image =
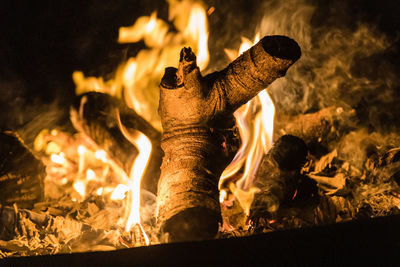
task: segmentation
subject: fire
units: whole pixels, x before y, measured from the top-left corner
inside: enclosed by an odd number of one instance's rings
[[[221,189],[227,179],[238,174],[239,170],[243,170],[241,176],[232,183],[229,184],[229,188],[241,205],[247,215],[254,195],[259,189],[252,187],[252,181],[264,154],[268,152],[272,145],[274,116],[275,110],[272,100],[265,89],[259,93],[257,97],[253,99],[244,105],[234,113],[239,130],[242,142],[241,146],[230,165],[225,169],[221,177],[219,185]],[[226,50],[227,54],[232,60],[259,41],[259,34],[257,34],[253,42],[243,37],[242,42],[238,54],[231,50]],[[222,194],[226,194],[226,190],[221,190]],[[220,197],[221,203],[226,197]]]
[[[123,98],[128,105],[156,128],[162,130],[157,111],[159,92],[158,84],[166,67],[177,64],[177,56],[182,46],[190,46],[197,55],[197,64],[203,71],[209,63],[207,12],[201,4],[190,1],[176,1],[170,0],[170,19],[176,30],[171,30],[169,24],[157,17],[157,12],[138,18],[132,26],[119,28],[118,43],[132,43],[144,40],[146,47],[134,57],[129,58],[118,67],[113,78],[106,81],[101,77],[87,77],[80,71],[73,72],[73,80],[76,85],[76,93],[80,94],[90,91],[106,93],[119,98]],[[77,195],[73,198],[83,200],[92,194],[110,199],[115,203],[122,203],[124,214],[116,224],[124,228],[127,233],[142,236],[146,245],[151,243],[141,224],[140,211],[140,184],[150,158],[152,147],[150,140],[142,133],[138,131],[130,132],[125,128],[117,113],[119,127],[125,138],[137,148],[138,153],[128,174],[103,150],[82,139],[76,145],[74,154],[64,154],[65,147],[57,142],[58,138],[63,139],[63,133],[55,130],[51,131],[51,138],[57,140],[47,143],[46,148],[51,155],[51,160],[55,165],[53,169],[61,176],[61,184],[71,184]],[[242,177],[221,191],[220,201],[223,202],[228,196],[229,191],[233,193],[247,214],[254,194],[258,190],[252,186],[251,180],[263,155],[271,146],[273,128],[274,106],[266,91],[262,91],[259,96],[242,107],[234,114],[238,124],[243,144],[235,158],[222,175],[220,186],[225,180],[243,170]],[[259,39],[258,34],[253,42],[243,37],[239,52],[225,50],[232,60],[248,49]],[[75,161],[77,168],[75,177],[66,176],[61,167],[71,167]],[[116,177],[110,182],[109,176]]]
[[[96,91],[124,98],[125,102],[141,116],[148,121],[156,128],[161,130],[161,124],[157,112],[159,92],[158,85],[166,67],[177,64],[176,60],[180,50],[184,46],[190,46],[197,54],[197,63],[200,69],[205,69],[209,63],[208,42],[208,30],[207,13],[201,4],[190,1],[169,1],[170,7],[169,20],[174,24],[175,29],[171,30],[169,24],[157,16],[155,11],[149,16],[139,17],[132,26],[119,28],[118,43],[134,43],[143,40],[147,48],[142,50],[134,57],[129,58],[118,67],[114,78],[106,81],[101,77],[87,77],[80,71],[73,72],[73,79],[76,85],[76,93],[80,94],[90,91]],[[140,223],[140,182],[149,160],[152,148],[150,140],[141,132],[128,132],[120,120],[119,126],[124,136],[138,149],[139,153],[133,164],[129,175],[113,163],[103,150],[95,150],[94,157],[107,165],[120,176],[120,183],[111,190],[110,199],[116,201],[127,201],[126,209],[127,214],[120,223],[125,224],[125,230],[129,232],[134,227],[138,228],[148,245],[149,241]],[[80,178],[72,184],[81,197],[88,193],[84,190],[90,181],[97,179],[95,172],[86,166],[86,157],[90,156],[87,150],[80,146],[78,150],[79,162],[79,176],[86,168],[86,177]],[[106,194],[106,187],[97,188],[97,196]]]
[[[87,181],[94,180],[96,176],[94,171],[90,169],[88,169],[86,173],[86,179]]]
[[[204,69],[208,64],[209,60],[208,45],[208,39],[207,22],[206,13],[203,7],[199,4],[195,4],[192,8],[190,12],[189,21],[184,33],[185,36],[197,43],[197,63],[200,69]]]
[[[66,163],[65,162],[64,154],[62,152],[59,154],[52,154],[51,156],[51,160],[55,163],[62,164]]]
[[[129,187],[125,185],[121,184],[119,184],[114,190],[110,197],[113,200],[121,200],[125,198],[126,197],[126,193],[129,191]]]
[[[183,46],[190,46],[197,55],[199,69],[205,69],[209,63],[208,40],[208,26],[206,9],[200,4],[189,0],[181,1],[174,1],[170,0],[169,23],[157,17],[156,11],[149,16],[139,17],[132,26],[119,28],[118,43],[135,43],[143,40],[147,48],[142,50],[134,57],[129,58],[118,67],[114,78],[106,81],[101,77],[87,77],[80,71],[73,72],[73,80],[76,85],[76,94],[82,94],[89,91],[95,91],[109,94],[124,99],[127,104],[157,129],[161,131],[161,123],[157,111],[159,96],[159,90],[158,86],[166,67],[177,65],[177,56]],[[168,25],[173,23],[174,30]]]
[[[84,197],[86,193],[86,188],[85,190],[86,186],[85,183],[82,181],[77,181],[75,182],[74,182],[73,186],[76,191],[82,196],[80,197]]]
[[[128,106],[132,108],[155,127],[161,129],[159,118],[157,113],[158,99],[158,84],[166,66],[176,65],[176,56],[183,46],[191,46],[197,55],[197,63],[200,69],[205,69],[209,63],[208,42],[208,31],[207,12],[201,4],[189,1],[170,1],[170,18],[178,32],[171,31],[168,23],[157,17],[157,13],[153,12],[150,16],[143,16],[137,19],[132,26],[119,28],[118,43],[134,43],[143,40],[147,48],[142,50],[134,57],[129,58],[118,67],[114,78],[104,82],[102,77],[85,77],[83,73],[78,71],[74,72],[73,79],[76,85],[76,93],[81,94],[88,91],[96,91],[123,98]],[[221,177],[220,188],[226,180],[242,171],[241,177],[221,192],[220,201],[223,202],[230,190],[240,202],[244,210],[248,212],[254,193],[258,190],[252,187],[252,179],[264,153],[270,148],[272,141],[274,106],[267,92],[263,91],[254,99],[239,109],[235,114],[242,141],[242,146],[232,162],[226,169]],[[79,178],[72,185],[82,198],[87,194],[86,189],[90,181],[102,179],[104,177],[97,177],[95,172],[87,167],[86,158],[94,155],[96,159],[107,165],[120,176],[120,183],[111,189],[110,199],[116,201],[127,201],[127,214],[121,223],[125,224],[126,231],[130,231],[135,225],[139,226],[141,232],[145,235],[140,223],[140,182],[148,162],[151,152],[151,144],[148,138],[140,132],[129,133],[119,120],[119,126],[125,137],[138,149],[139,153],[133,164],[129,175],[116,165],[103,150],[89,151],[83,144],[78,147],[79,168],[78,176],[86,176]],[[252,41],[242,37],[242,43],[238,51],[225,50],[229,57],[233,59],[248,49],[260,39],[258,34]],[[103,195],[110,191],[107,186],[97,188],[96,195]],[[63,157],[55,153],[53,162],[64,162]]]
[[[154,239],[151,235],[153,225],[147,222],[154,218],[154,207],[142,203],[155,195],[141,189],[141,183],[152,153],[152,143],[143,133],[135,130],[128,131],[118,115],[119,129],[130,143],[137,148],[138,153],[130,166],[129,173],[118,164],[118,159],[114,158],[76,127],[79,133],[68,133],[58,129],[42,131],[34,141],[35,150],[41,151],[47,168],[46,187],[46,201],[59,202],[55,207],[42,203],[34,207],[55,217],[58,213],[66,214],[87,228],[93,227],[110,237],[109,231],[114,231],[112,240],[123,240],[125,246],[154,244]],[[206,70],[210,59],[208,51],[208,25],[207,16],[214,12],[213,6],[207,10],[194,0],[167,0],[170,6],[168,22],[154,12],[138,18],[131,26],[119,28],[118,44],[141,42],[145,47],[133,57],[125,58],[115,69],[114,77],[107,80],[102,77],[89,77],[80,71],[75,71],[72,76],[78,95],[91,91],[105,93],[121,99],[156,128],[161,131],[161,125],[157,113],[160,81],[166,67],[177,65],[177,56],[183,46],[190,46],[197,55],[197,63],[201,70]],[[334,101],[338,91],[348,89],[358,98],[357,91],[388,87],[392,87],[390,78],[384,81],[369,79],[352,71],[354,59],[363,58],[388,49],[387,40],[373,37],[371,28],[364,25],[355,26],[355,31],[327,30],[314,41],[308,23],[315,8],[300,1],[289,3],[269,9],[260,26],[263,34],[284,34],[299,39],[304,55],[301,65],[286,79],[272,85],[269,89],[280,102],[280,106],[299,106],[293,111],[300,114],[314,109],[312,98],[320,102],[321,107]],[[253,185],[253,179],[264,155],[268,152],[273,142],[275,106],[266,89],[234,113],[242,141],[242,145],[230,165],[225,169],[220,180],[220,201],[223,208],[241,205],[240,216],[232,216],[235,222],[230,222],[228,213],[221,229],[236,231],[247,222],[239,221],[249,215],[254,196],[260,190]],[[394,182],[398,184],[398,147],[389,149],[391,155],[378,160],[388,164],[381,173],[377,174],[375,157],[364,162],[364,144],[357,144],[361,151],[355,151],[354,142],[369,144],[373,138],[378,153],[383,145],[382,136],[359,131],[342,138],[338,151],[334,150],[317,160],[312,157],[303,173],[318,183],[318,188],[326,190],[323,199],[344,188],[351,178],[362,184],[353,192],[352,201],[362,203],[373,197],[380,199],[392,186],[385,179],[385,186],[376,187],[364,181],[382,179],[393,172]],[[259,33],[253,40],[243,38],[239,49],[225,51],[231,61],[259,41]],[[277,90],[285,86],[287,90],[294,86],[304,89],[304,95],[292,93],[290,97],[278,97],[284,90]],[[344,207],[346,203],[341,195],[335,195],[322,204]],[[327,164],[338,164],[343,160],[347,161],[336,166],[337,172],[333,178],[321,173]],[[105,218],[108,224],[102,228],[96,228],[96,221]],[[398,209],[400,206],[397,185],[393,201]],[[20,227],[24,232],[35,230],[28,224],[28,228]],[[279,1],[270,1],[267,7],[272,7]],[[344,220],[344,216],[339,219],[341,211],[337,210],[339,215],[334,220]],[[55,239],[56,235],[47,235],[47,240]],[[294,199],[300,190],[296,190],[290,198]],[[322,88],[327,95],[316,94]],[[66,225],[76,233],[81,231]],[[109,249],[97,244],[97,249]],[[337,108],[337,113],[344,112],[343,108]],[[32,235],[36,244],[38,235]],[[300,96],[304,99],[290,101]],[[152,210],[147,217],[146,209]],[[107,218],[112,214],[117,214],[111,219]],[[60,243],[71,244],[60,239]],[[27,219],[19,222],[31,222]],[[267,220],[271,224],[276,220]],[[15,217],[18,212],[15,206]],[[387,65],[382,68],[386,72]]]
[[[95,152],[95,157],[100,160],[104,163],[106,163],[107,162],[106,153],[104,150],[99,150]]]
[[[142,233],[143,233],[146,245],[149,245],[150,242],[142,227],[140,223],[140,186],[142,177],[145,171],[149,161],[151,153],[152,147],[150,140],[142,133],[139,131],[135,131],[134,133],[130,133],[123,125],[121,121],[118,112],[118,120],[119,126],[124,136],[137,148],[139,153],[134,162],[131,168],[130,175],[131,181],[129,185],[130,195],[129,215],[126,223],[125,230],[129,232],[134,225],[138,225]]]

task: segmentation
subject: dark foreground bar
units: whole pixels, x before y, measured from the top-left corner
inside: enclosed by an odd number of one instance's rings
[[[81,266],[163,266],[167,265],[182,266],[300,266],[339,266],[350,265],[400,266],[400,216],[391,216],[374,219],[361,220],[338,224],[311,228],[275,232],[243,238],[226,239],[197,242],[179,243],[168,244],[106,252],[98,252],[67,254],[47,256],[12,258],[0,260],[0,266],[70,266],[74,267]]]

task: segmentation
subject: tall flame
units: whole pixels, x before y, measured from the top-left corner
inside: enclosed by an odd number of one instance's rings
[[[240,133],[242,144],[230,165],[224,171],[219,182],[220,190],[227,179],[235,175],[241,170],[244,170],[239,179],[236,179],[235,183],[229,185],[229,188],[238,200],[246,213],[248,213],[254,194],[257,190],[252,183],[256,172],[264,154],[268,152],[272,145],[273,129],[275,110],[274,104],[265,89],[259,93],[257,97],[251,100],[240,108],[234,113]],[[227,54],[232,60],[248,49],[255,43],[259,41],[259,35],[257,34],[253,42],[243,37],[242,42],[238,53],[226,50]],[[223,196],[226,196],[226,190],[221,190]],[[220,200],[221,202],[225,199],[221,196]]]
[[[196,46],[195,51],[197,50],[197,64],[200,69],[204,69],[208,64],[209,60],[208,45],[208,38],[207,21],[206,12],[202,6],[198,4],[194,4],[190,12],[189,21],[186,29],[184,35],[190,37],[188,38],[197,44],[197,48]]]
[[[127,130],[123,125],[120,119],[119,112],[118,113],[118,120],[119,126],[125,138],[131,142],[137,149],[139,153],[131,167],[130,175],[131,181],[129,185],[130,193],[129,197],[130,201],[130,206],[129,204],[128,209],[130,209],[128,218],[126,223],[125,230],[129,232],[134,225],[138,225],[144,237],[146,245],[149,245],[150,242],[142,227],[140,223],[140,187],[142,178],[148,164],[150,158],[152,147],[151,143],[148,137],[142,133],[140,131],[136,130],[132,133]]]

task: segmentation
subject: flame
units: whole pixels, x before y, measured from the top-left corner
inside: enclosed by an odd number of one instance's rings
[[[104,163],[108,162],[107,161],[107,156],[105,151],[103,150],[99,150],[95,152],[95,158],[96,158],[100,160]]]
[[[198,4],[194,4],[190,12],[188,25],[184,33],[190,39],[194,41],[197,45],[195,51],[197,55],[197,64],[200,69],[204,69],[208,64],[209,60],[208,45],[208,35],[206,11],[202,6]]]
[[[140,186],[143,175],[147,167],[150,157],[152,149],[152,144],[148,137],[136,129],[132,134],[124,127],[120,119],[119,112],[117,112],[119,126],[124,136],[128,140],[136,147],[138,151],[138,155],[135,160],[131,168],[130,174],[131,182],[129,185],[130,193],[130,207],[129,216],[125,228],[126,231],[130,231],[134,225],[138,225],[140,228],[145,240],[146,245],[149,245],[149,239],[145,233],[140,223]]]
[[[110,197],[113,200],[121,200],[125,198],[126,197],[126,193],[129,191],[129,187],[123,184],[119,184],[114,190]]]
[[[227,196],[227,191],[223,189],[222,188],[220,192],[219,199],[220,203],[224,202]]]
[[[129,27],[120,27],[119,32],[118,43],[134,43],[139,41],[143,39],[148,47],[161,47],[165,44],[165,40],[169,29],[167,23],[162,20],[157,18],[157,13],[153,12],[150,16],[143,16],[137,19],[133,25]]]
[[[226,168],[222,174],[219,185],[220,189],[227,179],[235,175],[241,170],[244,170],[239,179],[229,185],[229,189],[233,193],[247,215],[255,194],[259,190],[253,186],[252,182],[256,172],[264,154],[268,152],[272,145],[273,130],[273,126],[275,111],[274,105],[266,90],[262,90],[257,97],[251,100],[240,108],[234,114],[239,130],[242,142],[241,146],[230,165]],[[257,34],[253,42],[245,38],[242,38],[242,43],[237,54],[229,50],[226,50],[228,56],[235,58],[248,49],[255,43],[259,41],[259,34]],[[226,197],[220,197],[221,203]],[[225,190],[221,190],[223,193]]]
[[[87,181],[94,180],[96,176],[94,171],[91,169],[87,169],[86,175],[86,179]]]
[[[104,189],[105,188],[101,187],[97,189],[99,190],[96,191],[96,194],[100,196],[101,195],[103,194]]]
[[[205,69],[209,63],[208,42],[208,28],[207,13],[204,7],[199,3],[188,0],[179,1],[169,0],[169,23],[157,17],[157,13],[153,12],[150,16],[139,17],[132,26],[119,28],[118,42],[123,44],[144,41],[147,48],[140,50],[136,56],[129,58],[118,67],[113,78],[106,81],[101,77],[86,77],[82,71],[74,71],[73,76],[77,95],[92,91],[100,92],[123,98],[129,107],[133,109],[157,129],[162,130],[161,123],[157,110],[159,99],[159,90],[158,86],[166,67],[177,65],[177,56],[183,46],[191,46],[197,55],[197,63],[201,70]],[[171,28],[171,22],[175,27]]]
[[[86,151],[86,150],[85,146],[81,145],[79,145],[78,148],[78,153],[79,155],[83,155]]]
[[[82,181],[78,181],[74,182],[73,186],[76,191],[82,196],[80,197],[85,197],[86,191],[86,184]]]
[[[53,161],[55,163],[60,164],[64,164],[66,161],[64,155],[64,153],[60,152],[62,153],[56,154],[52,154],[51,157],[51,161]]]

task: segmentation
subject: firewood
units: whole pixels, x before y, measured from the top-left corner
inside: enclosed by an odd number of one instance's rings
[[[307,146],[302,139],[291,135],[284,135],[276,142],[267,155],[265,155],[255,176],[254,185],[261,190],[255,194],[253,202],[251,206],[249,219],[254,221],[261,217],[268,216],[276,212],[282,202],[290,200],[293,196],[300,180],[300,170],[303,164],[305,163],[308,152]]]
[[[333,106],[325,108],[313,113],[302,114],[294,116],[290,116],[283,114],[277,113],[275,129],[277,129],[277,136],[288,134],[296,136],[302,139],[307,143],[320,140],[327,140],[328,135],[335,135],[335,133],[342,133],[346,131],[346,128],[351,129],[353,124],[355,123],[355,111],[351,109],[345,109],[341,107],[335,107]]]
[[[160,169],[162,153],[160,145],[161,133],[154,128],[134,111],[128,107],[121,101],[109,95],[95,92],[91,92],[82,95],[77,102],[71,109],[71,120],[75,128],[79,131],[84,133],[94,141],[100,148],[104,149],[119,166],[128,173],[134,160],[138,154],[137,148],[130,143],[123,135],[118,125],[117,114],[117,109],[123,124],[128,130],[134,129],[141,131],[151,140],[153,148],[150,161],[147,170],[144,175],[142,183],[143,188],[154,193],[156,192],[157,184],[160,173]]]
[[[0,133],[0,203],[4,205],[11,205],[15,203],[20,207],[27,208],[31,208],[35,203],[43,200],[44,194],[44,179],[46,175],[44,164],[34,156],[27,146],[25,146],[23,142],[16,133],[10,132]]]
[[[221,220],[218,185],[220,175],[233,157],[238,142],[233,138],[227,138],[228,134],[232,137],[235,130],[233,116],[233,112],[251,99],[276,79],[285,75],[288,68],[299,59],[301,52],[297,43],[288,37],[280,36],[269,36],[263,38],[260,42],[245,52],[223,70],[202,77],[196,63],[196,57],[190,48],[182,48],[178,70],[177,68],[167,68],[161,82],[159,112],[164,131],[161,146],[165,154],[163,158],[157,198],[157,221],[161,234],[167,234],[169,241],[176,241],[213,238],[218,230],[218,225]]]

